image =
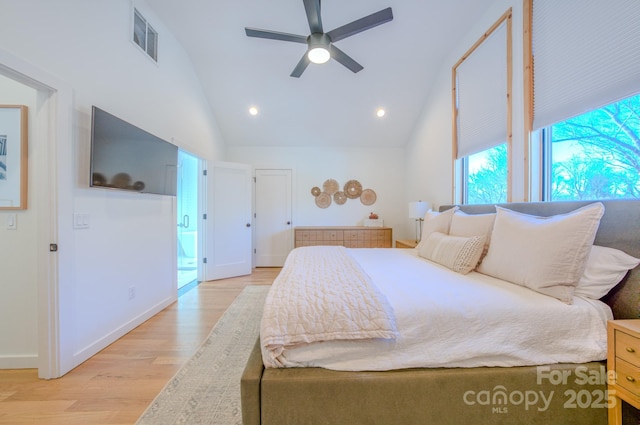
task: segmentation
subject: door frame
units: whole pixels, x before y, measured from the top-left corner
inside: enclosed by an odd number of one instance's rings
[[[37,290],[38,294],[38,377],[44,379],[59,378],[75,366],[73,350],[73,311],[71,307],[73,300],[73,269],[74,245],[70,219],[67,224],[61,217],[72,217],[73,194],[71,189],[75,180],[73,163],[75,156],[73,148],[74,134],[72,125],[74,121],[73,91],[70,86],[42,69],[28,63],[0,48],[0,73],[37,90],[37,102],[42,106],[36,116],[35,128],[38,137],[46,138],[46,152],[40,153],[47,159],[38,165],[44,168],[41,175],[47,176],[47,184],[31,185],[39,199],[44,200],[37,211],[39,234],[37,241],[36,259],[38,272]],[[60,251],[50,251],[50,243],[65,248]]]
[[[197,186],[196,203],[197,201],[196,215],[193,219],[197,225],[196,236],[196,247],[197,251],[196,262],[196,280],[201,282],[202,266],[201,260],[202,256],[202,227],[204,224],[203,216],[204,204],[202,204],[202,200],[206,200],[206,194],[203,193],[203,178],[202,180],[203,164],[204,160],[198,156],[182,148],[178,148],[178,156],[180,156],[180,151],[194,158],[197,162],[197,167],[196,171],[197,175]],[[176,197],[176,222],[178,218],[177,212],[180,207],[180,201],[179,197]],[[180,238],[179,232],[176,228],[176,247]],[[180,270],[178,262],[176,265],[176,271]],[[178,261],[178,255],[176,255],[176,261]]]

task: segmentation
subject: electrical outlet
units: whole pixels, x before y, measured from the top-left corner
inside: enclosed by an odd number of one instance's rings
[[[135,286],[132,286],[128,288],[128,296],[129,300],[133,300],[136,296],[136,290]]]

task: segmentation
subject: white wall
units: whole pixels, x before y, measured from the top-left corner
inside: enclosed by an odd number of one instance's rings
[[[283,147],[263,148],[229,147],[227,151],[227,160],[249,164],[256,168],[293,169],[293,226],[352,226],[361,225],[371,212],[377,213],[384,221],[385,226],[392,227],[394,239],[412,236],[404,232],[403,227],[408,218],[408,206],[405,202],[404,179],[404,150],[399,148],[341,148],[337,147],[317,148],[293,148]],[[334,179],[342,186],[349,180],[355,179],[361,183],[364,189],[369,188],[375,190],[377,197],[376,202],[369,206],[364,205],[357,199],[350,199],[343,205],[332,204],[326,209],[317,208],[311,189],[315,186],[322,188],[326,179]]]
[[[36,266],[37,219],[36,212],[42,204],[33,191],[29,191],[27,200],[29,208],[25,210],[0,210],[0,267],[2,271],[0,279],[0,342],[0,368],[36,367],[37,363],[37,270]],[[37,107],[36,92],[35,90],[0,75],[0,105],[26,105],[28,109],[29,134],[34,134],[34,119]],[[28,181],[35,181],[38,147],[32,143],[28,148]],[[6,219],[10,214],[16,216],[18,227],[14,230],[7,230]]]
[[[406,182],[408,199],[422,199],[430,201],[436,209],[440,205],[453,203],[452,146],[452,100],[451,96],[452,84],[451,78],[452,67],[475,42],[511,7],[513,8],[513,93],[513,151],[514,169],[513,202],[524,200],[524,179],[523,155],[524,133],[522,129],[524,112],[523,95],[523,36],[522,1],[497,0],[483,16],[479,17],[475,26],[463,34],[462,40],[443,63],[439,75],[428,96],[421,118],[406,147],[405,158],[407,167]]]
[[[3,22],[0,28],[0,48],[67,83],[73,90],[75,106],[72,165],[75,177],[66,189],[72,194],[73,212],[89,214],[90,228],[76,230],[63,226],[60,231],[70,233],[72,243],[59,247],[72,257],[71,273],[61,285],[71,289],[63,304],[73,311],[64,311],[66,317],[72,317],[73,329],[65,329],[63,333],[71,338],[73,364],[80,363],[175,299],[176,294],[175,251],[175,199],[171,197],[138,194],[89,188],[90,116],[91,106],[96,105],[155,135],[173,142],[189,152],[209,160],[224,159],[224,144],[187,54],[164,26],[142,2],[134,2],[160,34],[159,60],[157,64],[146,57],[130,39],[131,3],[126,0],[91,2],[80,0],[34,0],[24,1],[0,0]],[[33,304],[22,311],[0,310],[0,323],[25,323],[33,329],[34,319]],[[33,240],[26,232],[10,241],[2,236],[0,250],[31,251]],[[3,342],[0,346],[0,358],[19,352],[30,357],[36,354],[32,333],[23,347]],[[33,297],[34,285],[24,285],[11,296],[15,299],[27,299]],[[3,276],[14,276],[24,272],[20,263],[3,270]],[[48,142],[44,137],[33,137],[29,140],[31,149]],[[25,214],[50,207],[36,201]],[[36,184],[49,184],[45,175],[39,182],[31,181],[29,189],[32,194]],[[136,297],[130,301],[128,290],[135,286]],[[73,222],[70,216],[60,218],[64,224]]]

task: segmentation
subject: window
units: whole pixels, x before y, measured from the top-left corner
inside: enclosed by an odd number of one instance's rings
[[[597,0],[569,0],[558,2],[529,0],[524,2],[525,28],[525,85],[525,131],[532,136],[528,140],[530,157],[528,161],[529,193],[532,200],[560,201],[629,198],[640,198],[640,87],[636,73],[640,62],[640,32],[637,25],[640,14],[640,2],[632,0],[618,0],[614,2],[604,2]]]
[[[569,200],[583,200],[629,198],[640,198],[640,94],[553,125],[544,129],[542,136],[543,149],[548,152],[543,157],[543,198],[550,201]]]
[[[508,9],[494,24],[463,56],[453,67],[453,90],[454,122],[453,126],[454,178],[454,203],[488,203],[507,202],[509,198],[509,151],[511,143],[512,114],[511,109],[512,64],[511,58],[512,10]]]
[[[464,180],[466,183],[462,203],[467,204],[507,203],[508,183],[508,167],[507,144],[504,143],[487,150],[465,157],[463,163],[463,170]]]
[[[147,55],[157,62],[157,52],[158,34],[137,9],[134,8],[133,39],[134,43],[138,45],[141,49],[147,53]]]

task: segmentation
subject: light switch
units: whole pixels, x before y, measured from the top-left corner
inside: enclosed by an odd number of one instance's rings
[[[85,213],[74,213],[73,218],[73,227],[76,229],[85,229],[89,228],[89,214]]]
[[[17,228],[17,216],[15,213],[11,213],[6,216],[6,228],[9,230],[16,230]]]

